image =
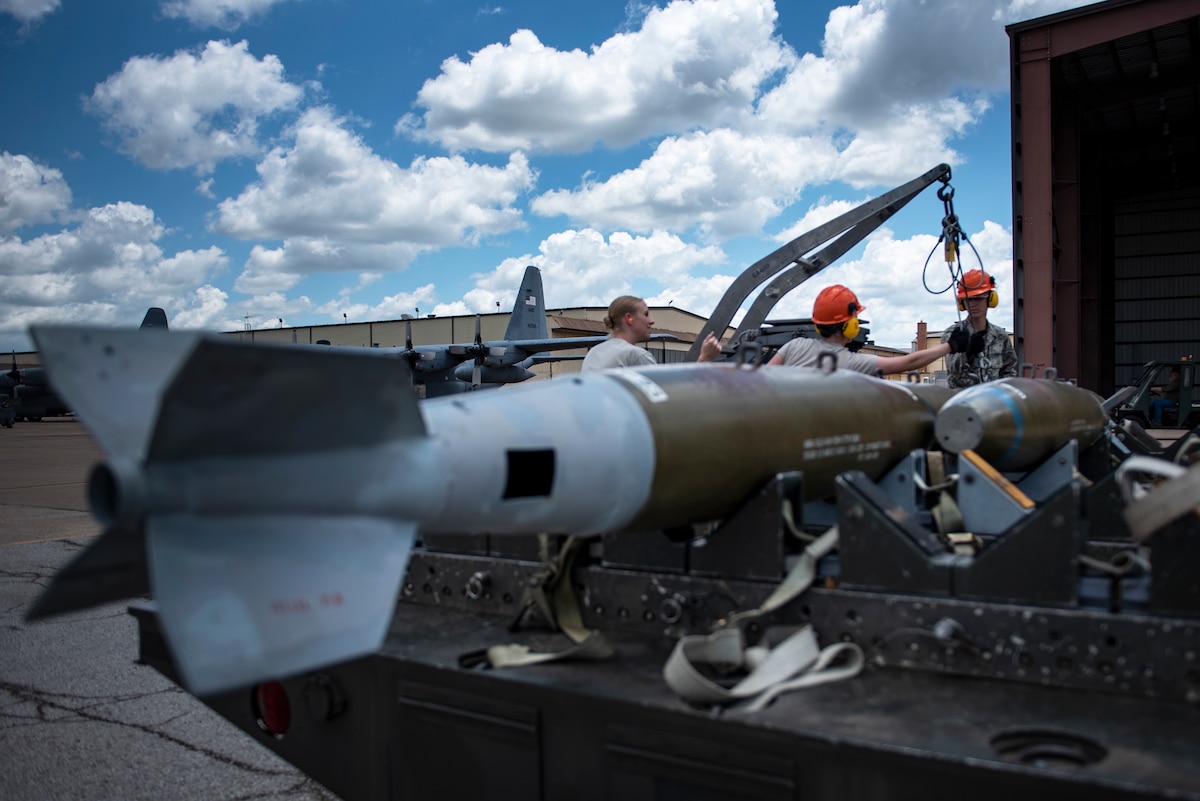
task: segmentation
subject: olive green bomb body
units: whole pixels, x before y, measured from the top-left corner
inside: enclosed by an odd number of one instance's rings
[[[648,501],[629,524],[632,528],[661,527],[724,517],[780,471],[802,471],[805,498],[811,500],[833,495],[835,476],[847,470],[860,470],[875,479],[912,451],[932,444],[934,414],[953,391],[937,386],[890,382],[851,371],[780,367],[753,369],[718,366],[659,367],[611,372],[612,380],[628,387],[637,398],[653,433],[654,472]]]
[[[1081,448],[1090,445],[1102,435],[1108,422],[1101,397],[1092,392],[1061,381],[1026,378],[1007,378],[961,390],[944,404],[937,414],[935,429],[937,441],[943,450],[957,453],[970,449],[999,470],[1016,471],[1032,468],[1072,440],[1076,440]]]

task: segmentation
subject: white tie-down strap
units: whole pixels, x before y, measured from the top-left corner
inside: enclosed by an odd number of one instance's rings
[[[805,626],[772,649],[757,647],[745,648],[740,629],[725,629],[706,636],[684,636],[677,644],[664,669],[664,677],[671,688],[684,700],[697,705],[728,705],[747,712],[755,712],[770,704],[778,695],[794,690],[853,677],[861,671],[865,660],[861,650],[855,643],[837,643],[821,650],[811,626]],[[734,686],[727,688],[707,678],[695,667],[699,663],[725,669],[750,669],[749,673]],[[845,659],[835,666],[830,665],[844,655]]]
[[[760,616],[779,608],[808,589],[815,577],[818,560],[836,546],[838,537],[836,526],[807,547],[784,581],[759,608],[731,616],[726,627],[709,635],[689,635],[681,638],[664,667],[664,678],[673,691],[690,703],[701,705],[729,705],[740,710],[754,712],[768,705],[781,693],[852,677],[861,671],[865,660],[861,649],[855,643],[838,643],[821,649],[811,626],[805,626],[773,648],[758,646],[746,647],[739,621]],[[720,672],[748,671],[747,675],[730,688],[708,678],[697,669],[696,664],[707,665]]]
[[[1116,472],[1116,480],[1126,503],[1123,514],[1131,533],[1139,544],[1144,544],[1159,530],[1189,512],[1195,514],[1200,512],[1200,462],[1187,468],[1162,459],[1145,456],[1133,456],[1124,461]],[[1142,488],[1135,479],[1143,475],[1156,476],[1163,480],[1148,489]]]
[[[809,544],[802,553],[797,562],[782,582],[762,604],[756,609],[733,614],[727,624],[733,624],[741,620],[758,617],[774,611],[801,594],[809,588],[815,579],[818,561],[838,545],[838,529],[834,525],[820,537]]]

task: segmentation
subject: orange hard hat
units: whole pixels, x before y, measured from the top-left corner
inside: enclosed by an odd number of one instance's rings
[[[995,290],[995,282],[994,278],[981,269],[972,269],[963,274],[962,280],[957,283],[956,297],[960,299],[985,295]]]
[[[832,285],[822,290],[815,299],[812,317],[814,323],[825,325],[841,323],[856,316],[866,308],[860,306],[856,295],[849,289],[841,285]]]

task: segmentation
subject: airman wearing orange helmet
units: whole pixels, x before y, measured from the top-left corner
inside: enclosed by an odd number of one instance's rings
[[[964,331],[938,346],[900,356],[883,357],[853,352],[846,347],[859,331],[858,314],[865,310],[852,291],[842,285],[834,285],[821,290],[815,301],[812,317],[820,339],[801,337],[790,340],[772,358],[768,364],[807,367],[816,367],[822,354],[831,353],[835,356],[837,367],[874,375],[900,373],[916,370],[952,353],[962,353],[970,347],[971,336]]]
[[[961,388],[984,382],[1017,375],[1017,359],[1014,346],[1003,328],[987,321],[988,309],[999,305],[995,279],[983,270],[973,269],[965,272],[955,288],[959,309],[967,312],[966,318],[947,328],[942,336],[943,343],[964,332],[977,337],[982,335],[983,343],[981,349],[972,348],[965,353],[953,355],[947,358],[948,386]]]

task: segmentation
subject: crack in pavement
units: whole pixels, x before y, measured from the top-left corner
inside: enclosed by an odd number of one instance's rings
[[[286,762],[255,734],[243,730],[150,667],[138,664],[136,624],[120,599],[30,623],[24,615],[63,567],[95,544],[105,530],[82,505],[82,484],[63,483],[71,476],[61,470],[77,468],[81,479],[98,456],[88,433],[50,425],[18,429],[18,439],[7,437],[0,459],[0,613],[0,797],[1,801],[195,798],[210,801],[337,801],[338,796]],[[59,435],[66,434],[81,441],[63,442]]]
[[[216,750],[192,743],[160,728],[194,713],[187,709],[155,724],[146,724],[119,719],[103,712],[104,708],[158,696],[186,694],[181,688],[171,687],[156,691],[108,695],[89,695],[55,692],[28,685],[0,680],[0,694],[7,696],[9,701],[0,701],[0,720],[14,723],[0,728],[17,728],[36,725],[67,725],[75,723],[98,723],[119,727],[155,737],[189,752],[257,776],[279,778],[293,775],[294,769],[274,769],[261,767]],[[251,799],[286,798],[300,792],[332,801],[338,798],[308,776],[300,776],[293,784],[265,795],[260,792],[230,798],[226,801],[247,801]],[[23,713],[19,707],[33,706],[33,714]]]
[[[0,712],[0,718],[24,720],[28,723],[43,722],[66,723],[86,721],[104,723],[131,729],[155,736],[193,752],[246,771],[271,776],[286,775],[286,771],[266,771],[251,764],[203,746],[196,745],[157,728],[161,724],[151,725],[122,720],[92,710],[99,706],[124,703],[160,695],[183,693],[179,689],[170,688],[150,693],[132,693],[120,695],[92,696],[53,692],[26,685],[16,684],[0,680],[0,693],[6,693],[15,699],[34,706],[37,711],[37,718]],[[53,712],[66,713],[61,716],[52,716]],[[70,701],[83,702],[79,705],[71,705]]]

